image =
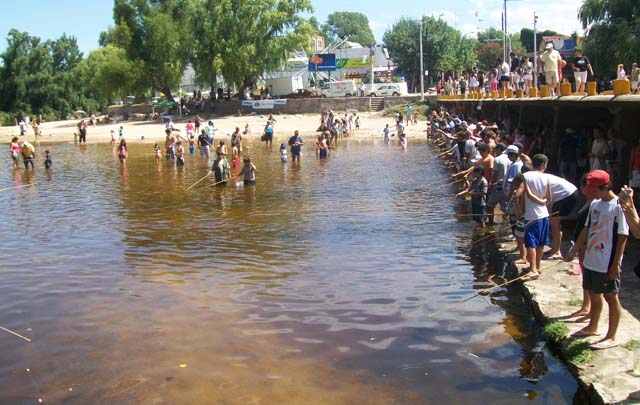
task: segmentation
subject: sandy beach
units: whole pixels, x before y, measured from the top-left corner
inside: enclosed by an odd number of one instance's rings
[[[124,127],[125,139],[129,142],[152,142],[163,141],[165,136],[165,125],[158,121],[130,120],[112,124],[102,124],[95,126],[89,126],[87,133],[87,143],[101,143],[110,142],[110,133],[113,129],[117,139],[120,126]],[[319,124],[319,114],[282,114],[274,116],[276,120],[275,131],[276,138],[281,140],[292,135],[294,130],[299,130],[302,137],[311,138],[317,134],[316,130]],[[216,139],[228,138],[237,126],[243,130],[247,123],[251,131],[250,137],[258,137],[262,135],[264,126],[269,115],[255,115],[219,117],[212,118],[216,129]],[[377,137],[382,137],[382,131],[386,124],[390,126],[391,133],[395,133],[395,120],[391,117],[385,117],[378,113],[360,113],[360,129],[352,132],[351,137],[358,139]],[[45,122],[42,126],[41,144],[46,144],[60,142],[73,142],[79,120]],[[415,125],[410,125],[405,128],[405,132],[409,138],[426,138],[426,119]],[[19,136],[19,126],[0,127],[0,142],[8,144],[13,136]],[[186,136],[185,126],[191,116],[174,121],[174,125]],[[19,138],[30,142],[34,142],[34,132],[30,127],[26,135]],[[201,115],[205,125],[210,118],[205,115]]]

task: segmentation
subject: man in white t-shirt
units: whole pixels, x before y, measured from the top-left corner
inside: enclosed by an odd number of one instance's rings
[[[583,288],[588,291],[591,299],[590,321],[588,325],[574,333],[575,337],[598,335],[598,325],[603,306],[603,295],[609,307],[609,325],[606,336],[601,340],[591,345],[591,349],[604,349],[617,346],[616,335],[622,310],[618,295],[620,288],[620,268],[629,231],[628,225],[617,197],[611,190],[611,178],[605,170],[595,170],[587,174],[584,191],[585,195],[593,195],[595,199],[590,206],[587,219],[576,244],[569,252],[566,260],[571,260],[579,250],[584,250],[585,254],[583,262]]]
[[[559,95],[559,60],[562,58],[558,51],[555,50],[552,42],[548,42],[545,47],[545,52],[540,56],[541,62],[542,60],[545,74],[546,83],[549,88],[549,96]]]
[[[560,247],[562,239],[562,233],[561,220],[567,218],[572,211],[576,203],[577,187],[565,179],[551,174],[546,174],[550,182],[552,197],[552,203],[550,220],[551,242],[551,249],[543,254],[543,259],[548,260],[562,259],[560,252]]]
[[[524,173],[525,197],[525,222],[524,241],[530,263],[530,270],[528,280],[535,279],[539,277],[540,264],[543,253],[543,249],[545,245],[550,245],[549,234],[549,212],[547,206],[550,202],[552,197],[550,181],[544,173],[548,163],[548,159],[546,155],[542,154],[537,154],[532,158],[533,169]]]

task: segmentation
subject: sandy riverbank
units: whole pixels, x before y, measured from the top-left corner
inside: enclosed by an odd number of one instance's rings
[[[127,142],[156,141],[164,140],[165,134],[165,126],[159,121],[128,120],[115,124],[92,126],[88,128],[87,143],[110,142],[110,133],[113,129],[117,137],[120,126],[124,127],[125,138]],[[299,130],[303,138],[317,135],[316,129],[319,125],[319,115],[306,115],[298,114],[292,115],[283,114],[274,116],[276,120],[275,131],[276,137],[287,137],[293,134],[293,130]],[[268,115],[248,115],[240,117],[234,116],[212,118],[216,129],[217,140],[221,135],[227,138],[238,126],[242,131],[247,123],[251,131],[251,137],[258,137],[262,135],[264,126]],[[69,120],[43,123],[40,143],[73,142],[78,120]],[[375,135],[381,137],[383,128],[388,124],[393,134],[395,122],[392,117],[384,117],[378,113],[359,113],[360,119],[360,130],[352,132],[351,137],[356,138],[370,138]],[[411,125],[404,130],[409,138],[426,138],[426,121],[420,121],[417,126]],[[14,125],[9,127],[0,127],[0,142],[8,144],[13,136],[19,136],[19,127]],[[185,118],[175,121],[175,125],[182,133],[186,134],[185,126],[189,118]],[[34,141],[34,132],[30,129],[25,136],[19,137],[21,140]],[[202,115],[202,118],[207,122],[210,117]]]

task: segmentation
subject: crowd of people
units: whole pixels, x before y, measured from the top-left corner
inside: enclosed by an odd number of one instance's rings
[[[596,129],[592,140],[585,139],[585,150],[590,144],[589,163],[582,172],[577,172],[577,159],[580,154],[580,145],[574,129],[566,128],[558,158],[571,154],[575,159],[563,162],[556,175],[547,171],[550,165],[544,144],[544,138],[527,136],[526,131],[521,128],[510,130],[502,124],[474,119],[442,109],[431,113],[428,132],[453,172],[454,183],[464,184],[463,190],[456,195],[460,198],[470,197],[472,217],[479,227],[497,226],[495,208],[499,207],[504,224],[502,230],[510,230],[510,238],[515,239],[519,256],[516,263],[528,266],[528,272],[522,276],[525,280],[533,280],[542,276],[541,260],[571,260],[578,255],[577,265],[583,275],[583,307],[566,317],[589,323],[573,333],[576,337],[596,335],[604,299],[609,307],[609,329],[602,339],[592,344],[592,349],[604,349],[617,346],[616,336],[621,310],[618,294],[620,287],[620,268],[629,232],[640,239],[640,222],[634,201],[640,190],[640,137],[632,149],[629,170],[630,186],[623,186],[618,194],[614,193],[613,178],[621,175],[619,162],[625,145],[615,145],[615,132]],[[561,247],[564,227],[567,232],[566,219],[575,215],[577,224],[571,240],[576,243],[562,256]],[[618,156],[613,160],[604,132],[610,133],[613,147],[620,147]],[[635,272],[640,278],[640,265],[636,265]]]
[[[436,88],[438,94],[465,94],[471,92],[478,92],[484,94],[501,90],[514,90],[521,89],[525,95],[530,95],[530,89],[534,87],[534,75],[537,76],[537,84],[549,85],[549,96],[560,95],[560,83],[568,82],[572,75],[576,93],[585,93],[587,80],[596,82],[599,93],[607,89],[603,75],[596,77],[594,70],[589,59],[581,49],[576,49],[573,55],[565,59],[554,47],[553,41],[545,44],[545,49],[539,56],[536,64],[528,55],[518,56],[515,52],[511,52],[508,60],[498,59],[484,71],[476,67],[463,73],[456,80],[452,75],[438,82]],[[619,80],[629,80],[632,94],[640,94],[640,68],[634,62],[627,73],[623,64],[619,64],[616,72],[609,72]]]

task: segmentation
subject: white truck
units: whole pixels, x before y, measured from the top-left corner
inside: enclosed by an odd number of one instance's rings
[[[321,92],[321,97],[347,97],[359,95],[358,94],[357,84],[352,80],[347,80],[345,81],[334,81],[327,83],[322,87]]]
[[[269,90],[269,94],[273,97],[281,97],[290,94],[298,92],[300,90],[304,89],[304,82],[302,76],[292,76],[290,77],[276,78],[270,79],[266,79],[265,82]]]

